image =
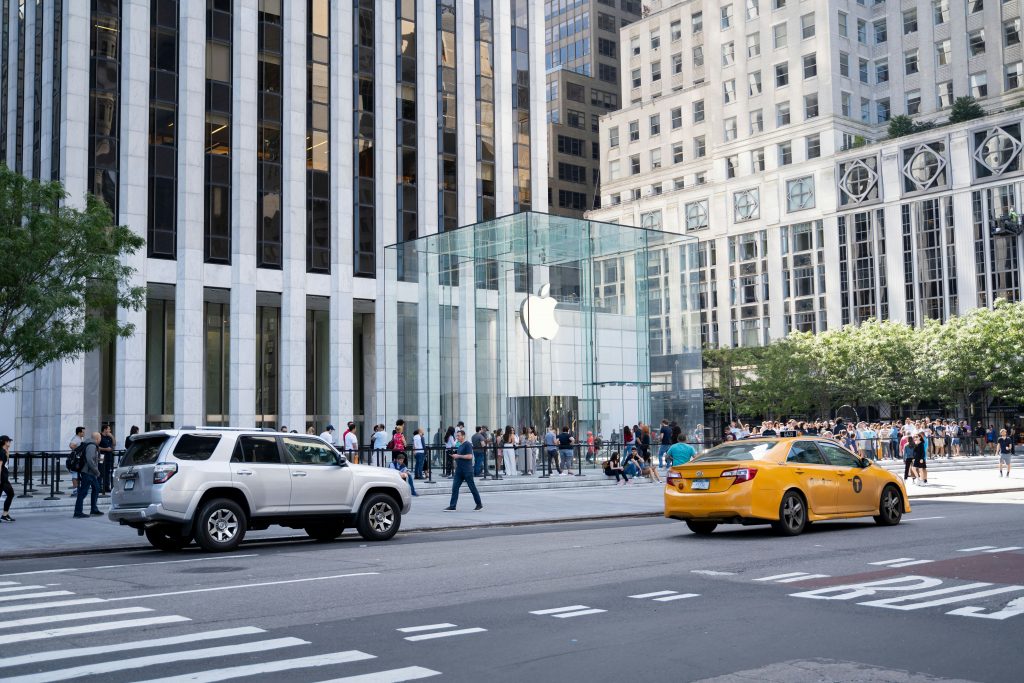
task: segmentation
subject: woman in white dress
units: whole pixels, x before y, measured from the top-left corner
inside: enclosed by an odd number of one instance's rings
[[[523,428],[520,438],[520,443],[524,445],[526,449],[522,449],[525,458],[524,467],[524,472],[529,475],[533,475],[536,461],[536,447],[538,442],[533,428]]]
[[[519,475],[516,464],[516,452],[515,448],[519,442],[519,438],[515,433],[511,425],[507,425],[502,438],[502,453],[505,469],[507,476],[512,477]]]

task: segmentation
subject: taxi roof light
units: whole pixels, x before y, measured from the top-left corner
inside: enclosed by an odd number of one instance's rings
[[[742,483],[754,479],[757,473],[757,469],[748,467],[749,468],[739,468],[723,471],[720,476],[723,477],[734,477],[732,484]]]

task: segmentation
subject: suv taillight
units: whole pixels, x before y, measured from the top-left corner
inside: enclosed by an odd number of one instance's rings
[[[173,463],[160,463],[155,466],[153,472],[153,484],[162,484],[167,482],[177,471],[177,464]]]
[[[756,476],[757,470],[756,468],[739,468],[735,469],[723,471],[720,476],[723,477],[734,477],[732,484],[740,483],[752,480]]]

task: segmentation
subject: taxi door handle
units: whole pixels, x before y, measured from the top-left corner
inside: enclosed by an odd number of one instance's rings
[[[805,470],[801,469],[797,469],[795,470],[794,470],[796,474],[801,475],[805,474]]]

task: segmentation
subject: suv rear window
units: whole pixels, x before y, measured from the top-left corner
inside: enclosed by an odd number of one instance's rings
[[[120,463],[122,467],[152,464],[156,462],[163,446],[169,437],[163,434],[159,435],[132,438],[127,450]]]
[[[779,442],[775,440],[760,440],[748,442],[730,442],[723,444],[695,457],[691,462],[741,461],[760,460]]]
[[[197,461],[209,459],[221,440],[221,434],[185,434],[180,437],[174,448],[172,455],[179,460],[190,460]]]

